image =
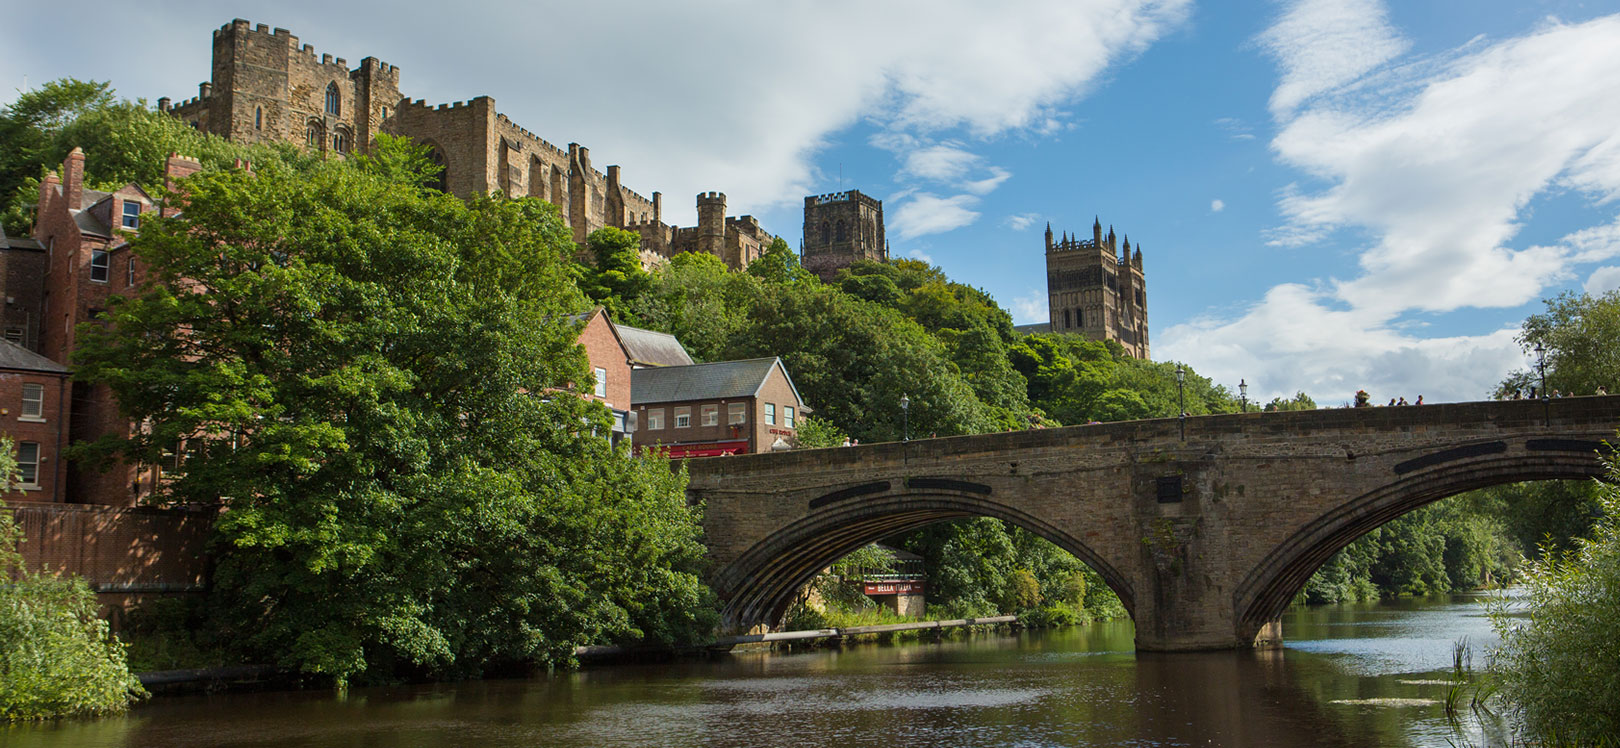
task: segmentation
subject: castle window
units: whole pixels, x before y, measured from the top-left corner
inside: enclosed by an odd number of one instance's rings
[[[254,129],[257,130],[262,129],[262,122],[263,118],[262,111],[262,107],[255,107],[255,120]]]
[[[332,139],[332,146],[333,150],[339,153],[346,154],[350,151],[350,139],[347,131],[341,128],[334,131]]]
[[[122,210],[121,224],[123,228],[133,230],[138,230],[139,226],[141,209],[140,203],[130,200],[126,200],[122,202]]]
[[[447,162],[443,154],[438,148],[434,146],[428,155],[431,161],[438,169],[437,174],[429,180],[426,186],[436,189],[442,192],[448,192],[448,173]]]
[[[1064,329],[1068,329],[1071,328],[1071,310],[1065,309],[1064,312]]]
[[[388,116],[388,106],[381,106],[381,119],[386,119]]]
[[[846,225],[841,219],[836,226],[836,240],[841,242],[846,240]]]
[[[90,273],[90,279],[94,282],[99,282],[104,283],[108,281],[109,275],[109,253],[105,250],[92,250],[91,254]]]
[[[821,226],[821,243],[824,244],[830,243],[831,239],[830,227],[828,223],[824,221]]]
[[[1076,327],[1082,328],[1085,326],[1083,309],[1075,309],[1075,317]]]
[[[340,105],[341,101],[338,88],[335,83],[330,83],[326,89],[325,102],[325,110],[328,115],[340,115]]]
[[[308,147],[317,149],[321,147],[324,139],[324,133],[323,128],[319,122],[312,120],[307,124],[306,131],[306,142]]]

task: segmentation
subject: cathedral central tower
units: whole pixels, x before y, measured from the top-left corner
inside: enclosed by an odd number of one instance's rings
[[[1045,233],[1045,252],[1051,331],[1079,333],[1098,340],[1116,340],[1133,357],[1146,360],[1150,357],[1143,262],[1140,246],[1133,252],[1127,236],[1121,243],[1110,226],[1105,236],[1099,220],[1095,220],[1089,241],[1066,233],[1056,239],[1049,223]]]

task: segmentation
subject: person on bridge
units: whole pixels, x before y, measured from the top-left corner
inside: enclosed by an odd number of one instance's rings
[[[1415,401],[1415,405],[1424,405],[1424,397],[1420,394]]]

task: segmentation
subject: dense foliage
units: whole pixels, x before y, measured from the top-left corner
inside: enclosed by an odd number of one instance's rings
[[[108,451],[146,465],[180,453],[182,472],[165,486],[163,500],[229,502],[216,526],[213,628],[254,656],[336,679],[469,675],[508,661],[568,662],[578,644],[616,642],[677,643],[707,636],[715,614],[701,582],[697,516],[684,502],[684,479],[658,460],[633,460],[596,435],[609,430],[607,411],[578,397],[546,394],[588,379],[572,313],[587,305],[570,281],[572,242],[552,206],[537,200],[457,199],[425,188],[427,161],[405,143],[383,138],[370,159],[206,172],[185,181],[181,217],[146,221],[133,247],[154,273],[141,296],[109,303],[104,326],[86,326],[78,359],[81,377],[111,386],[127,419],[143,425],[131,438],[94,445],[80,457]]]
[[[10,513],[0,509],[0,723],[121,712],[146,693],[128,667],[123,644],[110,634],[107,622],[99,618],[96,598],[85,581],[26,569],[18,547],[23,535]],[[16,468],[13,442],[8,438],[0,438],[0,483],[10,486]]]
[[[1503,642],[1492,658],[1492,670],[1501,691],[1529,731],[1542,745],[1613,745],[1620,735],[1620,637],[1615,636],[1616,621],[1620,621],[1620,484],[1620,464],[1608,460],[1608,484],[1598,484],[1597,499],[1603,511],[1587,539],[1578,539],[1567,552],[1550,552],[1523,569],[1524,613],[1504,598],[1491,611],[1492,622]]]

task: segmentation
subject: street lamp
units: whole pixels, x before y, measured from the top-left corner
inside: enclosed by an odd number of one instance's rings
[[[1179,416],[1181,436],[1181,440],[1185,442],[1185,429],[1187,413],[1185,406],[1184,387],[1185,371],[1182,365],[1178,363],[1175,373],[1178,386],[1178,398],[1180,410]]]
[[[1537,365],[1540,381],[1541,395],[1544,402],[1550,399],[1546,386],[1545,369],[1545,357],[1546,351],[1542,342],[1538,341],[1534,350],[1538,357]]]
[[[1239,389],[1240,391],[1240,398],[1242,402],[1242,412],[1247,413],[1247,389],[1246,380],[1240,379]]]
[[[909,442],[909,411],[910,399],[903,393],[899,403],[902,409],[903,419],[903,441]]]

